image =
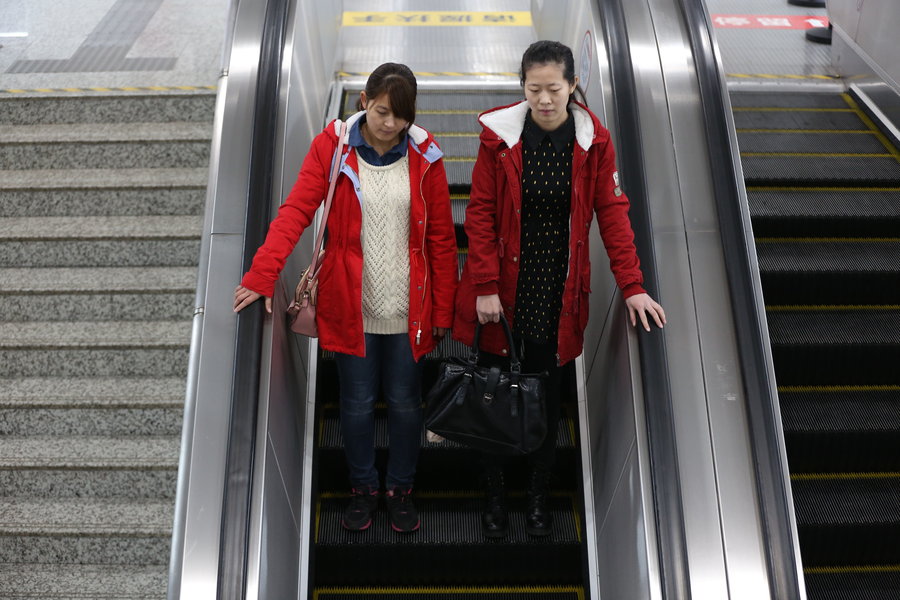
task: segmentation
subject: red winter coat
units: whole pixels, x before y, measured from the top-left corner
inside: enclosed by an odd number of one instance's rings
[[[466,213],[465,229],[469,242],[469,251],[457,295],[453,337],[471,345],[477,320],[476,296],[499,294],[505,315],[514,328],[521,231],[520,213],[522,200],[522,149],[521,136],[528,108],[526,101],[493,109],[478,116],[483,128],[479,153],[473,170],[471,194]],[[626,298],[644,291],[642,275],[633,241],[633,233],[628,216],[629,202],[619,186],[613,147],[609,133],[586,107],[573,102],[569,107],[575,118],[576,138],[572,164],[571,207],[568,275],[565,283],[558,332],[558,364],[562,365],[582,353],[584,331],[588,317],[588,296],[590,289],[589,231],[595,213],[616,281]],[[481,349],[506,356],[508,345],[500,324],[488,324],[481,332]]]
[[[442,159],[443,154],[430,133],[413,124],[408,131],[408,150],[411,192],[409,254],[410,266],[409,339],[416,361],[435,347],[432,326],[450,328],[453,321],[453,299],[457,284],[458,261],[448,185]],[[360,236],[362,224],[362,199],[358,176],[358,159],[354,148],[346,147],[328,222],[328,237],[325,256],[321,267],[317,309],[319,344],[323,349],[359,356],[365,355],[362,307],[362,278],[363,256]],[[265,296],[272,296],[278,276],[304,229],[312,222],[316,211],[327,193],[329,171],[338,139],[340,123],[334,120],[313,141],[293,188],[270,226],[264,245],[257,251],[250,270],[243,277],[240,285]],[[364,114],[359,112],[348,119],[348,130]]]

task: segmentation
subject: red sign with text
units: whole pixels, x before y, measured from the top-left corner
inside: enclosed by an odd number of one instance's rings
[[[828,18],[824,16],[782,15],[736,15],[714,14],[711,17],[716,28],[770,29],[807,29],[821,27],[827,27],[829,23]]]

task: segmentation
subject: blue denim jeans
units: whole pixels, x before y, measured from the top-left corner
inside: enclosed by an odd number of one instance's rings
[[[422,365],[413,359],[408,334],[384,335],[365,333],[366,356],[362,358],[336,352],[335,357],[339,377],[341,429],[350,478],[351,487],[379,488],[379,476],[375,466],[375,431],[374,404],[381,390],[388,407],[388,424],[389,442],[387,471],[385,481],[387,489],[412,487],[422,437],[422,402],[421,379]]]

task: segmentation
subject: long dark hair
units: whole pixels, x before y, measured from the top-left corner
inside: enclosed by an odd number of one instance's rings
[[[379,97],[383,94],[387,93],[393,114],[411,124],[415,121],[416,109],[417,81],[409,67],[403,64],[389,62],[379,66],[369,75],[365,88],[367,99],[371,100]],[[365,109],[360,98],[357,104],[357,110]]]
[[[524,88],[527,71],[536,65],[557,64],[562,67],[563,75],[567,82],[571,85],[576,82],[574,57],[571,48],[557,41],[541,40],[531,44],[523,54],[520,69],[520,83]],[[586,99],[579,83],[568,100],[575,100],[576,93],[580,98],[581,103],[586,105]]]

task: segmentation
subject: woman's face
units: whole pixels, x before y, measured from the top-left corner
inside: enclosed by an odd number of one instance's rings
[[[532,112],[532,117],[536,124],[543,129],[549,131],[555,130],[566,121],[568,115],[567,108],[569,97],[574,91],[577,83],[577,75],[574,83],[570,84],[564,77],[564,66],[559,63],[533,64],[525,73],[524,93]]]
[[[408,125],[407,121],[395,116],[391,108],[388,94],[384,93],[376,98],[368,98],[364,90],[361,94],[361,100],[366,112],[366,130],[381,142],[387,144],[395,144],[403,131]]]

